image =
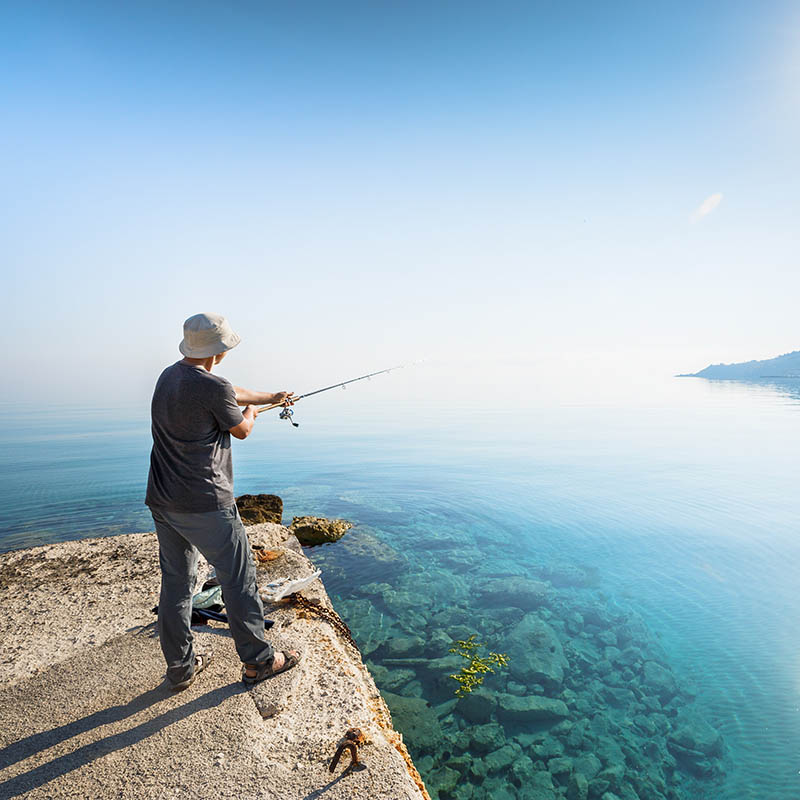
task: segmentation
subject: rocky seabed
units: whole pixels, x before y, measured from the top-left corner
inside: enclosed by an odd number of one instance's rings
[[[343,584],[352,559],[369,558],[380,565],[381,580],[350,588],[334,601],[349,624],[431,794],[443,800],[689,800],[718,797],[724,777],[724,745],[721,735],[695,707],[696,691],[687,677],[675,675],[666,653],[638,613],[607,601],[590,571],[567,565],[560,567],[518,564],[481,566],[480,554],[454,550],[418,567],[370,533],[356,530],[334,545],[312,551],[310,556]],[[454,642],[475,634],[491,650],[509,655],[508,667],[487,678],[483,686],[461,699],[453,696],[457,685],[451,677],[465,662],[449,651]]]

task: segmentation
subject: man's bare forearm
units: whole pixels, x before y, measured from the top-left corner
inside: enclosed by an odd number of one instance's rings
[[[285,398],[287,393],[283,392],[273,393],[252,391],[238,386],[234,386],[235,395],[237,404],[241,406],[254,405],[269,405],[282,402]]]

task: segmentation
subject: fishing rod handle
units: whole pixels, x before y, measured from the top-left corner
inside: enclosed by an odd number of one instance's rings
[[[287,403],[282,402],[256,408],[260,415],[260,413],[281,407],[287,407]],[[293,398],[292,404],[298,400],[299,398]]]

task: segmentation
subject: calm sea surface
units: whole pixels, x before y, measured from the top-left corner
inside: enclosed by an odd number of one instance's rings
[[[744,800],[791,800],[800,796],[800,490],[800,381],[726,382],[669,379],[633,402],[573,402],[569,396],[528,410],[420,409],[399,414],[389,404],[357,416],[340,400],[335,413],[322,417],[323,404],[303,409],[299,430],[263,416],[254,437],[234,444],[237,492],[272,492],[284,497],[286,519],[301,512],[349,518],[370,546],[356,550],[333,545],[309,552],[325,571],[326,586],[360,642],[374,635],[364,611],[364,586],[384,583],[403,588],[393,608],[391,592],[383,591],[379,626],[394,613],[396,630],[428,635],[448,602],[471,610],[477,580],[546,573],[549,565],[576,565],[592,576],[591,599],[613,613],[641,615],[679,682],[694,685],[696,711],[722,733],[724,777],[711,789],[701,781],[684,785],[681,796]],[[0,551],[74,538],[151,530],[151,519],[142,503],[150,446],[147,409],[74,409],[43,416],[41,410],[4,406],[0,426]],[[392,674],[392,692],[441,704],[453,691],[412,669],[405,680]],[[486,608],[475,606],[474,629],[498,648],[510,649],[504,627],[485,624]],[[431,774],[445,761],[422,747],[414,754]],[[371,664],[383,667],[391,654],[385,645],[370,652]],[[446,736],[465,726],[454,717],[441,720]],[[417,592],[424,621],[405,612]],[[436,600],[439,586],[449,598]]]

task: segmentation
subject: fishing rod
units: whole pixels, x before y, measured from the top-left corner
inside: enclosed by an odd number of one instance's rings
[[[345,389],[347,385],[382,374],[389,373],[396,369],[405,368],[405,363],[394,367],[374,372],[358,377],[340,382],[294,397],[282,402],[269,405],[258,408],[258,413],[271,410],[278,407],[282,408],[278,418],[290,421],[294,427],[299,427],[299,423],[294,422],[293,415],[292,405],[302,399],[337,388]]]

